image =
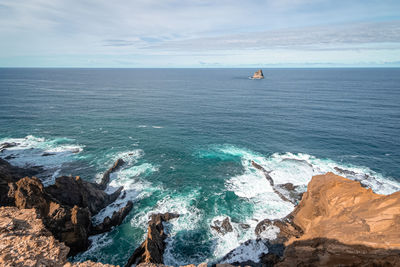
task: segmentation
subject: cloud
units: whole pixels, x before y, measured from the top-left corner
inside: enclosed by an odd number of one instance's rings
[[[336,60],[337,56],[344,61],[369,61],[378,56],[398,60],[399,39],[400,0],[354,0],[350,1],[338,0],[251,0],[247,1],[231,0],[192,0],[188,1],[166,0],[133,0],[129,1],[115,0],[1,0],[0,9],[0,66],[22,66],[25,58],[26,65],[36,64],[41,65],[50,64],[64,66],[79,66],[85,62],[95,62],[104,66],[119,64],[125,66],[131,62],[132,66],[170,66],[174,64],[178,66],[207,65],[236,66],[245,60],[249,64],[262,54],[262,62],[309,61],[309,57],[322,57],[320,61]],[[340,56],[339,51],[348,51],[345,56]],[[313,56],[307,51],[314,51]],[[279,51],[282,55],[274,55]]]

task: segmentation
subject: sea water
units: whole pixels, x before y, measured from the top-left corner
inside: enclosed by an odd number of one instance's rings
[[[219,261],[230,251],[235,250],[225,262],[256,260],[260,254],[269,249],[263,241],[275,237],[278,230],[271,228],[262,233],[262,240],[257,240],[254,231],[258,222],[264,219],[282,218],[293,210],[294,205],[283,201],[277,196],[261,172],[252,166],[251,161],[258,163],[268,171],[276,184],[293,183],[304,191],[312,176],[330,171],[338,173],[336,167],[354,172],[348,178],[362,180],[377,193],[387,194],[400,190],[400,69],[264,69],[265,80],[248,80],[253,69],[0,69],[0,143],[17,142],[17,146],[4,150],[0,156],[19,166],[41,166],[45,169],[39,176],[47,186],[59,175],[78,175],[89,181],[98,181],[102,175],[119,157],[127,163],[119,171],[113,174],[106,192],[111,192],[123,185],[127,197],[119,199],[93,218],[94,223],[100,222],[131,199],[134,203],[133,209],[121,225],[107,233],[91,237],[92,245],[88,250],[70,259],[74,261],[91,260],[123,265],[134,250],[145,238],[148,215],[159,212],[176,212],[182,216],[166,225],[168,234],[165,263],[171,265]],[[210,228],[211,223],[227,217],[231,222],[234,231],[223,235]],[[244,230],[243,224],[250,226]]]

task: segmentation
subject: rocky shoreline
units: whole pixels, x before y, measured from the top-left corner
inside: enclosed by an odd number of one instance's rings
[[[314,265],[333,266],[400,266],[400,191],[389,195],[377,195],[361,181],[355,181],[330,173],[314,176],[308,185],[307,191],[303,194],[292,184],[276,184],[265,169],[253,161],[252,166],[262,172],[276,194],[283,200],[297,205],[292,213],[280,220],[261,220],[255,229],[257,240],[250,240],[246,242],[263,242],[268,249],[260,258],[260,262],[233,262],[233,266],[310,266]],[[125,164],[120,158],[104,175],[100,183],[93,183],[82,180],[79,176],[63,176],[56,178],[55,183],[46,187],[42,183],[35,175],[41,171],[37,168],[18,168],[0,158],[0,265],[11,266],[112,266],[94,262],[74,263],[67,262],[67,257],[86,250],[89,246],[89,236],[106,232],[119,225],[134,207],[131,201],[95,226],[90,218],[115,201],[120,195],[123,188],[118,188],[112,195],[103,192],[110,180],[110,174]],[[166,235],[163,224],[178,217],[180,214],[164,213],[150,216],[146,240],[137,248],[132,248],[133,253],[125,266],[162,266]],[[209,227],[222,234],[232,231],[232,226],[228,217],[220,221],[215,221]],[[272,229],[280,229],[274,240],[262,240],[262,233]],[[216,266],[228,266],[224,262],[230,257],[230,252]]]

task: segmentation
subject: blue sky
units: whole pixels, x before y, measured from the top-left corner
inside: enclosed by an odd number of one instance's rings
[[[333,67],[338,66],[359,67],[400,67],[400,1],[370,0],[351,1],[295,0],[249,0],[245,1],[225,0],[190,0],[186,1],[168,0],[136,0],[128,1],[112,0],[0,0],[0,67]]]

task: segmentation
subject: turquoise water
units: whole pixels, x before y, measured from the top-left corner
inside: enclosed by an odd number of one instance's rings
[[[99,221],[130,199],[134,200],[134,208],[122,225],[107,234],[93,237],[93,246],[86,252],[76,256],[73,260],[99,260],[105,263],[124,264],[135,248],[144,238],[148,214],[165,211],[177,212],[183,215],[168,225],[169,236],[165,262],[172,265],[216,261],[248,239],[255,239],[254,228],[258,220],[283,217],[293,209],[293,205],[283,202],[273,192],[265,178],[251,164],[251,159],[261,164],[278,184],[289,182],[305,187],[313,175],[335,170],[335,166],[358,173],[353,179],[370,175],[368,183],[377,193],[388,193],[398,190],[400,178],[400,69],[264,69],[266,80],[250,80],[246,78],[255,70],[247,69],[0,69],[0,142],[17,141],[21,145],[2,152],[1,157],[12,156],[10,162],[17,165],[43,165],[47,170],[40,176],[47,185],[59,174],[72,174],[94,181],[120,157],[127,161],[126,166],[113,176],[108,192],[123,184],[128,198],[118,200],[114,205],[101,212],[94,220]],[[266,249],[261,242],[253,242],[246,248],[241,247],[235,255],[236,259],[256,259],[259,252]],[[224,236],[215,232],[209,226],[213,221],[229,216],[235,231]],[[263,238],[273,237],[275,229],[271,229]],[[250,229],[242,229],[240,223],[250,224]],[[43,152],[50,152],[52,156],[42,157]]]

